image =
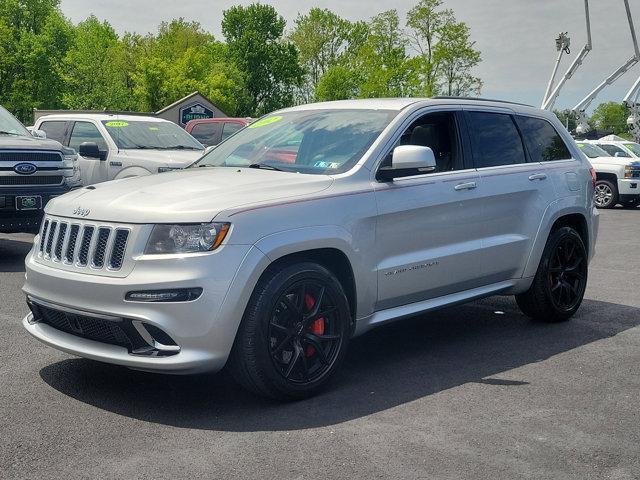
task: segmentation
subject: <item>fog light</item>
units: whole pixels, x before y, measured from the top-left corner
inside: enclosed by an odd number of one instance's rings
[[[185,289],[159,290],[151,291],[128,292],[125,297],[126,301],[141,302],[165,303],[174,302],[188,302],[197,300],[203,292],[203,288],[187,288]]]

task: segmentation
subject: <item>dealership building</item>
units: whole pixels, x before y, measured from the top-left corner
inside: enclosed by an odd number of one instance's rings
[[[89,110],[42,110],[34,109],[34,123],[39,118],[45,115],[63,113],[101,113],[130,115],[153,116],[171,121],[179,125],[184,128],[187,122],[194,119],[215,118],[223,118],[229,116],[206,97],[197,91],[156,112],[103,111]]]

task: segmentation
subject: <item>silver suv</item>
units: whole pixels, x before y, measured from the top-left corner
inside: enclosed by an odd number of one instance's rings
[[[595,172],[553,114],[526,106],[497,102],[443,98],[349,101],[301,106],[270,114],[228,139],[185,171],[115,181],[78,190],[50,201],[40,232],[26,261],[27,279],[24,288],[31,311],[23,323],[27,331],[42,342],[72,354],[142,370],[176,373],[218,370],[227,365],[241,384],[259,394],[280,398],[301,398],[318,392],[339,369],[351,338],[379,325],[419,313],[492,295],[514,295],[524,314],[547,323],[568,320],[581,304],[596,240],[598,217],[593,201]]]

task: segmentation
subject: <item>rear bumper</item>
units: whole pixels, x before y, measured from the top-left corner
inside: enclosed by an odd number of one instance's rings
[[[38,186],[15,188],[4,188],[0,189],[0,233],[37,233],[39,229],[47,202],[53,198],[65,194],[72,189],[65,185],[48,187]],[[16,197],[21,196],[33,196],[42,196],[42,210],[30,210],[20,211],[16,209]]]

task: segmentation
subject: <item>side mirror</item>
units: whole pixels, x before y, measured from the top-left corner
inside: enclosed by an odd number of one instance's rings
[[[42,139],[46,139],[47,137],[46,132],[43,130],[32,128],[30,128],[28,129],[33,137]]]
[[[627,157],[627,155],[626,155],[622,152],[618,152],[620,151],[616,152],[614,156],[619,158],[622,157]]]
[[[378,179],[388,182],[396,178],[410,176],[425,174],[435,171],[437,167],[434,153],[431,148],[422,146],[410,145],[403,145],[395,148],[392,153],[392,166],[381,167],[378,173]]]
[[[91,158],[98,159],[102,161],[106,160],[106,152],[99,150],[97,143],[93,142],[83,142],[79,147],[79,155],[86,158]]]

